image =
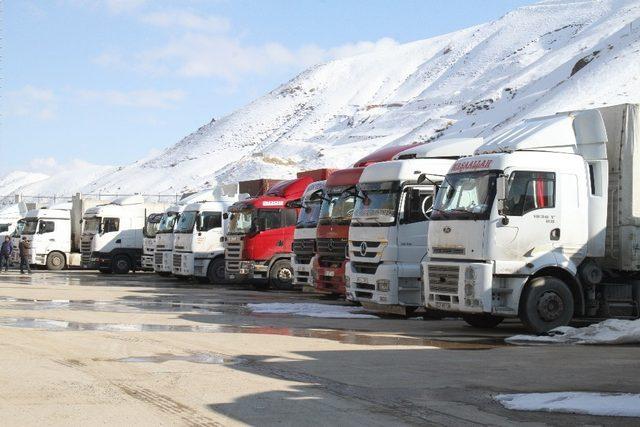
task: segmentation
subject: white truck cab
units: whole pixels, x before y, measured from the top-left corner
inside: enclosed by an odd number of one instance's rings
[[[370,165],[365,168],[358,183],[358,194],[349,230],[348,254],[349,258],[346,269],[347,299],[361,303],[367,310],[405,315],[410,315],[423,304],[421,295],[422,289],[420,263],[427,251],[427,226],[434,195],[445,174],[458,158],[472,154],[476,148],[482,144],[482,138],[452,138],[412,147],[394,156],[394,160]]]
[[[154,258],[156,243],[156,237],[161,219],[162,219],[163,213],[153,213],[148,215],[143,232],[144,237],[143,242],[142,269],[146,271],[154,271]]]
[[[85,210],[84,219],[84,227],[82,237],[82,265],[86,268],[97,268],[100,272],[124,274],[132,270],[140,270],[143,246],[143,228],[145,224],[147,215],[152,212],[164,211],[166,205],[158,203],[146,203],[143,197],[139,195],[118,198],[107,204]]]
[[[300,210],[297,220],[292,247],[291,264],[293,268],[294,274],[293,284],[297,286],[313,286],[313,281],[311,273],[312,259],[316,252],[316,233],[319,216],[322,203],[323,192],[326,181],[322,180],[309,184],[299,202],[290,204],[290,206],[296,205]]]
[[[479,327],[493,327],[506,317],[519,317],[530,330],[539,333],[568,324],[572,318],[637,318],[640,314],[640,283],[636,280],[640,266],[640,200],[638,184],[640,144],[639,107],[635,105],[621,105],[604,108],[566,113],[528,120],[490,140],[476,151],[476,155],[459,160],[453,165],[436,197],[428,232],[428,256],[422,264],[426,307],[460,313],[469,324]]]
[[[27,212],[24,219],[24,227],[20,237],[26,237],[31,246],[29,264],[45,266],[50,270],[59,270],[65,267],[71,252],[71,203],[64,203],[47,208],[35,209]]]
[[[172,274],[173,264],[173,255],[175,234],[174,230],[180,216],[186,205],[184,204],[176,204],[171,206],[162,214],[155,240],[155,249],[153,270],[161,276],[168,276]]]

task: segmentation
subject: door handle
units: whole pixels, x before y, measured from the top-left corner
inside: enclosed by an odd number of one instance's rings
[[[554,241],[558,241],[559,240],[561,235],[561,231],[560,228],[556,228],[550,231],[550,240]]]

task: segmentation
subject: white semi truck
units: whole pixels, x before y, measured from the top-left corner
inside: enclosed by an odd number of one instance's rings
[[[323,192],[326,181],[318,181],[309,184],[299,202],[290,204],[290,207],[294,205],[300,209],[294,233],[294,239],[292,245],[291,265],[293,266],[294,275],[293,282],[294,286],[313,286],[312,282],[311,267],[312,259],[316,252],[316,230],[323,198]]]
[[[31,246],[30,255],[30,265],[45,266],[49,270],[59,270],[69,267],[79,267],[81,263],[81,250],[82,220],[84,211],[101,203],[97,200],[84,198],[79,194],[72,196],[72,201],[53,205],[47,208],[32,209],[25,214],[24,225],[20,236],[26,236]]]
[[[142,265],[142,269],[146,271],[154,271],[154,259],[156,244],[156,236],[158,232],[159,225],[163,215],[162,213],[153,213],[148,215],[143,232],[143,244]]]
[[[201,201],[194,201],[185,207],[174,229],[174,246],[172,268],[173,275],[179,277],[197,277],[200,281],[214,284],[223,282],[225,278],[224,239],[226,235],[227,225],[226,213],[228,208],[236,202],[249,196],[238,194],[238,185],[221,186],[198,194],[195,199],[201,198]]]
[[[155,249],[153,270],[158,274],[162,276],[168,276],[172,274],[172,269],[174,242],[174,228],[182,212],[186,205],[180,203],[169,206],[162,215],[155,241]]]
[[[349,231],[348,262],[346,267],[347,299],[360,303],[368,310],[409,316],[423,305],[420,263],[427,251],[427,226],[434,195],[444,176],[458,158],[472,154],[482,143],[482,138],[452,138],[413,147],[399,153],[392,160],[367,166],[360,177],[358,185],[358,193]]]
[[[573,319],[638,318],[640,314],[640,190],[640,106],[626,104],[590,110],[565,113],[528,120],[490,140],[477,150],[477,155],[457,161],[452,167],[435,201],[428,232],[428,257],[422,265],[427,307],[460,313],[469,324],[479,327],[494,327],[503,319],[519,317],[532,332],[541,333],[567,324]]]
[[[118,198],[107,204],[85,210],[81,247],[82,251],[82,264],[84,268],[94,268],[103,273],[113,273],[122,274],[142,269],[141,265],[143,246],[143,230],[148,214],[155,212],[161,212],[165,210],[166,204],[145,202],[144,198],[139,195]]]

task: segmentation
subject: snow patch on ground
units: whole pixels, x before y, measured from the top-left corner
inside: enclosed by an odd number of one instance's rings
[[[559,327],[549,331],[547,335],[536,336],[532,335],[518,335],[505,339],[506,342],[512,344],[623,344],[640,343],[640,319],[631,321],[627,320],[610,319],[605,321],[582,328],[564,327]]]
[[[498,395],[494,398],[509,410],[557,412],[606,416],[640,417],[640,394],[620,393],[574,392],[551,392],[549,393],[536,393],[504,394]]]
[[[287,314],[310,317],[325,318],[379,318],[375,315],[356,313],[363,310],[359,307],[355,307],[334,305],[325,304],[309,303],[251,303],[246,305],[253,313],[266,313]]]

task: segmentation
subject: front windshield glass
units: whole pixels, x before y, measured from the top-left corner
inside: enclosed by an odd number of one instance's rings
[[[353,216],[354,221],[360,223],[371,222],[387,224],[395,222],[395,220],[400,194],[400,184],[396,181],[389,182],[367,183],[359,184],[359,196],[356,200]]]
[[[316,201],[305,201],[298,217],[296,225],[297,228],[312,228],[316,226],[318,221],[322,204],[320,200]]]
[[[18,221],[16,228],[12,236],[15,237],[20,237],[24,229],[26,222],[26,221],[22,219]]]
[[[158,233],[169,233],[173,232],[177,221],[180,216],[177,212],[168,212],[163,214],[158,227]],[[187,230],[190,231],[192,230]]]
[[[22,234],[28,235],[32,235],[36,233],[37,229],[38,221],[37,219],[28,219],[25,221],[25,225]]]
[[[233,234],[245,234],[249,233],[252,227],[253,215],[254,211],[250,209],[243,210],[230,212],[229,220],[228,233]]]
[[[474,171],[476,172],[456,173],[447,175],[436,197],[430,220],[444,220],[448,219],[469,220],[488,219],[495,194],[497,171]]]
[[[351,186],[352,187],[337,188],[333,188],[328,191],[322,204],[319,217],[319,224],[325,224],[348,225],[354,210],[355,202],[355,187]]]
[[[159,225],[162,215],[158,214],[151,214],[147,219],[143,233],[145,237],[150,238],[154,238],[158,231]]]
[[[84,232],[88,234],[97,234],[100,232],[101,222],[101,218],[97,217],[92,217],[94,218],[85,219],[84,224]]]
[[[175,233],[191,233],[193,230],[195,224],[197,213],[196,211],[188,211],[190,212],[185,212],[179,216],[179,218],[175,226]]]

